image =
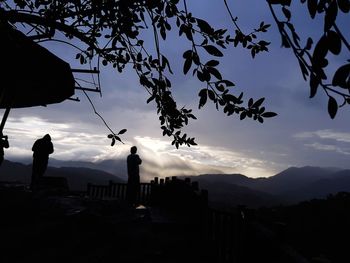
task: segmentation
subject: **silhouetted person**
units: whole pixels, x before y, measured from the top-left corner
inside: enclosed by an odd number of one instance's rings
[[[139,191],[140,185],[139,165],[143,162],[142,161],[138,155],[136,154],[137,150],[137,146],[132,146],[130,150],[131,153],[127,158],[128,182],[127,187],[127,200],[131,205],[135,205],[136,203],[137,195]]]
[[[8,137],[1,134],[0,143],[0,167],[4,159],[4,148],[9,148]]]
[[[37,186],[40,180],[43,176],[47,168],[48,161],[50,153],[51,155],[54,151],[53,145],[51,141],[51,138],[49,134],[46,134],[43,138],[36,140],[32,148],[33,154],[32,178],[31,187],[33,190],[33,187]]]

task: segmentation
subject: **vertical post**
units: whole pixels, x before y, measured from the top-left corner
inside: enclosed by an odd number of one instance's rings
[[[87,186],[87,196],[91,198],[91,183],[88,183]]]
[[[7,119],[10,112],[11,107],[10,109],[9,107],[7,108],[6,109],[2,119],[0,126],[0,136],[4,135],[3,134],[2,131],[3,133],[3,129],[5,125]]]
[[[111,180],[109,180],[108,191],[108,198],[113,198],[113,181]]]

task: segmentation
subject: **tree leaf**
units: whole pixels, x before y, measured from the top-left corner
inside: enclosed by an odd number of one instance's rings
[[[309,37],[307,41],[307,43],[305,47],[306,50],[310,50],[312,47],[313,41],[311,37]]]
[[[191,57],[193,52],[192,50],[188,50],[183,53],[183,58],[185,58],[186,59]]]
[[[219,61],[215,60],[211,60],[209,61],[205,64],[206,66],[215,67],[219,65]]]
[[[224,83],[227,87],[232,87],[236,85],[232,82],[228,80],[221,80],[220,82]]]
[[[345,89],[349,89],[350,88],[348,82],[350,78],[350,64],[346,64],[338,68],[333,77],[332,81],[332,85],[334,86],[338,86]]]
[[[310,15],[313,20],[315,16],[317,11],[317,0],[308,0],[307,4],[309,12]]]
[[[213,31],[212,27],[204,20],[198,18],[196,19],[198,26],[202,32],[209,34],[211,34]]]
[[[329,96],[328,107],[328,112],[331,118],[332,118],[333,120],[336,115],[338,109],[338,105],[336,100],[331,96]]]
[[[119,131],[118,134],[118,135],[123,134],[127,131],[127,129],[123,129]]]
[[[340,54],[341,50],[341,39],[339,35],[335,31],[329,30],[327,34],[327,39],[329,51],[336,55]]]
[[[170,73],[173,74],[172,70],[171,69],[170,64],[168,60],[165,56],[162,55],[162,67],[165,68],[167,66]]]
[[[326,35],[323,35],[317,43],[314,50],[313,55],[313,59],[315,63],[318,63],[325,58],[328,52],[328,43]]]
[[[221,57],[223,56],[223,54],[219,49],[212,45],[204,45],[203,48],[210,54],[214,56]]]
[[[273,112],[265,112],[261,114],[262,117],[269,118],[277,116],[277,113]]]
[[[199,108],[203,107],[206,104],[207,100],[207,89],[202,89],[199,93],[200,99],[199,104]]]
[[[225,88],[224,86],[218,83],[215,83],[215,86],[218,91],[223,92],[224,92]]]
[[[215,101],[216,99],[215,93],[211,90],[206,91],[208,92],[208,96],[210,100]]]
[[[316,76],[313,74],[311,74],[310,79],[310,98],[312,98],[316,95],[318,87],[320,83],[320,79]]]
[[[348,0],[338,0],[338,6],[339,8],[342,12],[347,13],[350,11],[350,1]]]
[[[222,78],[221,74],[216,68],[212,67],[207,67],[208,72],[214,76],[219,80],[222,80]]]
[[[240,120],[242,120],[246,118],[247,114],[244,110],[243,112],[241,112],[240,116]]]
[[[265,98],[264,97],[259,99],[255,102],[254,103],[252,106],[252,108],[257,108],[264,102]]]
[[[327,9],[326,10],[324,26],[324,31],[326,32],[333,26],[337,16],[338,10],[338,6],[336,1],[334,0],[332,1],[330,1],[330,3]]]
[[[291,15],[290,9],[289,11],[285,6],[284,6],[283,5],[282,10],[284,14],[288,21],[289,19],[290,21]]]
[[[115,135],[114,138],[114,139],[119,141],[122,142],[122,141],[119,136]]]
[[[185,76],[191,67],[192,63],[192,59],[193,58],[190,57],[186,58],[186,59],[184,63],[183,70],[183,74],[184,72]]]

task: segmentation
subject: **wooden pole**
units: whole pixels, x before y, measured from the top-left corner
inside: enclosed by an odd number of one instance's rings
[[[10,109],[9,107],[7,108],[6,109],[2,119],[0,126],[0,134],[2,137],[3,133],[3,129],[5,125],[7,119],[10,112],[11,107]]]

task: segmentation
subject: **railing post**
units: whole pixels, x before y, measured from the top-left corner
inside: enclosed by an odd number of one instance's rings
[[[109,198],[113,198],[113,193],[112,195],[113,190],[113,186],[114,184],[112,180],[109,180],[108,191],[108,196]]]
[[[91,183],[88,183],[87,186],[87,195],[90,199],[91,197],[91,189],[92,191],[91,187]]]

